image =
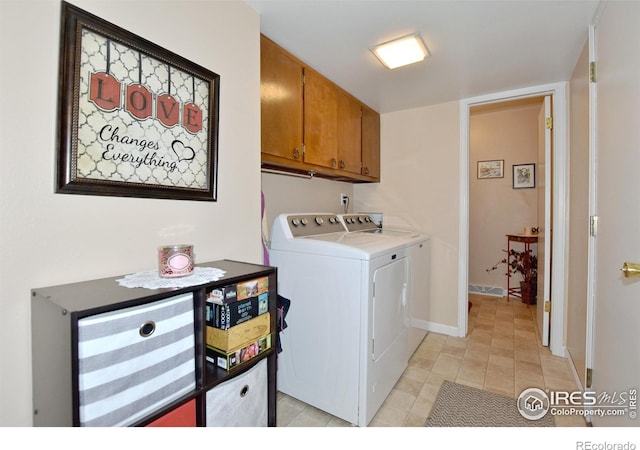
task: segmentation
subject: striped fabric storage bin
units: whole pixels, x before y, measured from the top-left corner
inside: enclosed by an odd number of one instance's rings
[[[189,293],[138,306],[116,310],[83,318],[78,321],[78,368],[79,420],[81,426],[125,426],[130,425],[195,389],[195,339],[193,293]]]

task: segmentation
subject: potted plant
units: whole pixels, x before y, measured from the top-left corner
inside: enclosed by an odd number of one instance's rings
[[[512,275],[517,273],[521,274],[522,278],[520,282],[522,300],[527,303],[532,304],[536,304],[537,286],[538,264],[537,256],[530,251],[521,251],[510,249],[508,257],[501,261],[508,265],[507,276],[511,277]]]
[[[520,290],[522,301],[531,304],[536,304],[537,288],[538,262],[537,256],[530,250],[526,251],[519,251],[511,248],[510,251],[502,250],[509,255],[500,261],[490,269],[487,269],[487,272],[497,269],[498,264],[505,264],[508,266],[506,275],[511,278],[513,274],[519,273],[523,279],[520,282]]]

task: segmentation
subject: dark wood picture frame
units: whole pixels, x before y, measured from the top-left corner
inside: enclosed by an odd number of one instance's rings
[[[513,189],[520,189],[535,188],[536,184],[535,163],[531,163],[527,164],[521,164],[513,165],[512,169],[513,171]]]
[[[220,77],[215,73],[132,33],[63,1],[61,8],[61,24],[56,165],[56,193],[211,201],[217,201],[219,98]]]

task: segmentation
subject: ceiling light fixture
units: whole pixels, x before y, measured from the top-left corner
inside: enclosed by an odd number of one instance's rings
[[[374,54],[387,68],[392,69],[417,62],[424,60],[429,54],[425,44],[419,34],[415,33],[380,44],[371,49]]]

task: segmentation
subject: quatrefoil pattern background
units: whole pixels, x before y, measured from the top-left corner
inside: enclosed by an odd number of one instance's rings
[[[209,127],[210,83],[154,58],[84,28],[82,34],[79,93],[77,162],[76,173],[78,178],[197,189],[207,189],[212,178],[208,170],[209,151]],[[136,119],[123,108],[109,112],[101,110],[89,98],[90,77],[92,73],[106,72],[108,66],[108,73],[122,83],[121,96],[129,84],[142,84],[153,94],[154,108],[152,116],[143,120]],[[155,118],[155,96],[168,93],[180,104],[181,111],[184,103],[195,103],[202,112],[202,129],[196,134],[191,134],[179,124],[169,128]],[[103,157],[107,142],[99,137],[100,130],[106,125],[110,125],[112,130],[118,129],[118,135],[158,143],[158,149],[141,149],[136,145],[114,142],[113,154],[129,154],[134,157],[151,159],[155,154],[155,161],[168,164],[137,164],[119,159]],[[171,162],[176,166],[173,171],[168,166]]]

